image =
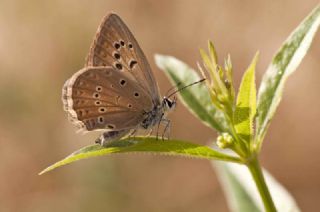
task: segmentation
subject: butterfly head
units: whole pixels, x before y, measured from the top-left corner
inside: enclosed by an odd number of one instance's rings
[[[177,98],[176,96],[173,96],[173,99],[167,98],[169,97],[164,97],[162,102],[162,106],[165,112],[170,112],[174,110],[176,106]]]
[[[201,80],[194,82],[190,84],[186,85],[182,87],[178,87],[180,86],[181,83],[178,83],[176,87],[178,88],[172,92],[167,96],[164,97],[162,103],[162,107],[164,111],[165,112],[169,112],[175,109],[177,101],[177,96],[176,98],[175,94],[191,86],[204,81],[206,79],[201,79]],[[175,88],[175,87],[173,87],[166,93],[168,94],[171,90]],[[171,96],[172,98],[172,99],[170,98]]]

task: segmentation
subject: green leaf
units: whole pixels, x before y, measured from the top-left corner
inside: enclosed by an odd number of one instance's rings
[[[257,53],[246,71],[243,76],[241,84],[239,89],[236,106],[234,117],[236,131],[244,140],[249,141],[251,140],[253,133],[253,121],[256,111],[256,97],[255,74],[255,69],[258,57],[258,53]]]
[[[287,79],[296,69],[305,55],[311,44],[320,23],[320,6],[317,6],[311,13],[294,31],[284,43],[278,52],[277,52],[263,77],[258,94],[258,102],[256,123],[257,127],[256,134],[256,140],[258,145],[258,149],[260,149],[261,143],[266,133],[267,129],[279,103],[283,92],[284,85]]]
[[[183,103],[192,113],[206,124],[206,125],[216,129],[216,130],[220,132],[224,132],[228,131],[227,126],[226,120],[224,114],[219,110],[215,108],[210,97],[208,89],[204,83],[200,83],[190,87],[179,92],[179,94]],[[184,63],[174,57],[161,55],[156,55],[155,59],[157,66],[165,72],[174,86],[178,83],[183,83],[183,85],[187,85],[197,81],[200,79],[199,75],[192,69]]]
[[[255,185],[251,175],[246,166],[222,162],[212,162],[212,165],[217,169],[218,177],[227,198],[228,204],[232,212],[240,212],[244,211],[249,212],[264,211],[264,207],[257,189]],[[270,190],[272,197],[278,211],[285,212],[298,212],[300,211],[294,199],[286,189],[278,182],[265,170],[263,170],[267,185]]]
[[[189,143],[184,141],[174,140],[165,141],[159,140],[153,137],[137,137],[133,140],[130,138],[112,142],[106,147],[97,144],[93,145],[87,146],[73,153],[62,160],[48,167],[38,174],[40,175],[61,166],[83,159],[117,153],[141,152],[162,155],[180,156],[203,159],[210,159],[225,160],[227,161],[241,163],[241,160],[237,157],[231,156],[214,150],[209,147],[196,144]]]
[[[218,60],[218,59],[216,51],[214,45],[210,40],[208,43],[208,47],[211,59],[211,60],[215,66],[216,64],[217,66]]]
[[[225,164],[216,163],[216,168],[218,172],[218,178],[226,196],[228,205],[231,211],[236,212],[240,212],[244,211],[251,212],[259,211],[259,207],[256,204],[251,198],[250,196],[245,189],[242,184],[237,178],[237,176],[233,175]]]

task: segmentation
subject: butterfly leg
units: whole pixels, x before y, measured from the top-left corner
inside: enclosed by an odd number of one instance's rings
[[[161,123],[164,119],[163,118],[164,114],[163,112],[160,118],[160,122],[159,120],[157,127],[156,140],[158,140],[159,134],[159,128]]]
[[[132,137],[134,141],[135,137],[136,133],[137,133],[137,129],[133,129],[130,133],[128,137],[130,139]]]
[[[161,121],[160,121],[157,126],[156,140],[158,140],[159,134],[159,129]]]
[[[171,124],[171,120],[167,119],[163,119],[161,120],[164,124],[165,122],[165,127],[162,135],[162,139],[163,141],[165,136],[167,133],[167,138],[169,141],[170,137],[170,132]]]
[[[117,131],[108,131],[103,133],[100,137],[96,139],[95,143],[97,143],[101,145],[102,146],[106,146],[112,142],[118,140],[130,132],[130,130],[121,130]]]
[[[150,128],[149,132],[147,133],[146,137],[150,137],[152,135],[153,129],[154,128]]]

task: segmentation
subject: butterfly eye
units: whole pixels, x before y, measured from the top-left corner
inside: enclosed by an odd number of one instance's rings
[[[124,44],[126,43],[122,40],[120,40],[121,47],[122,46],[126,45]]]
[[[130,104],[127,105],[128,108],[132,108],[132,105]]]
[[[99,101],[95,101],[95,105],[101,105],[101,102]]]
[[[131,50],[133,47],[134,46],[130,43],[128,43],[128,46]]]

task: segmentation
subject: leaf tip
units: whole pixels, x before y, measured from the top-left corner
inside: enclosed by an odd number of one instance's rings
[[[38,173],[38,176],[42,175],[49,171],[47,168]]]
[[[258,50],[255,54],[253,61],[253,62],[255,66],[258,60],[260,55],[260,51]]]
[[[165,60],[169,58],[170,57],[165,55],[159,54],[156,53],[154,56],[155,62],[158,67],[163,70],[166,68],[165,61]]]

